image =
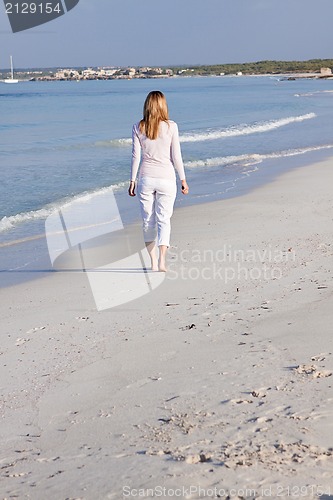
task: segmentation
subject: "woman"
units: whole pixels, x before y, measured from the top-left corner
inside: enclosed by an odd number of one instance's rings
[[[140,122],[134,125],[132,131],[132,155],[131,178],[128,192],[130,196],[135,196],[135,190],[136,178],[139,170],[138,189],[143,226],[144,239],[151,261],[152,271],[166,271],[166,252],[170,244],[170,219],[172,215],[177,190],[175,168],[181,181],[181,189],[183,194],[188,194],[189,189],[186,180],[182,158],[177,124],[173,121],[169,120],[167,103],[162,91],[151,91],[144,102],[143,118]],[[159,249],[159,255],[157,259],[155,239],[157,227],[157,245]]]

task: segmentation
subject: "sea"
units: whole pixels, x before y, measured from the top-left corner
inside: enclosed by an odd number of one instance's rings
[[[303,79],[289,80],[275,76],[222,76],[218,77],[179,77],[164,79],[89,81],[20,82],[15,85],[0,84],[0,147],[1,169],[0,196],[0,286],[10,286],[25,280],[34,279],[52,271],[45,234],[45,224],[49,217],[65,205],[83,205],[108,193],[114,194],[124,226],[140,219],[138,200],[127,195],[131,158],[131,130],[133,124],[141,119],[144,99],[150,90],[161,90],[167,96],[170,118],[178,122],[182,152],[190,193],[187,197],[178,192],[175,207],[179,207],[239,196],[291,169],[333,155],[333,80],[319,79]]]

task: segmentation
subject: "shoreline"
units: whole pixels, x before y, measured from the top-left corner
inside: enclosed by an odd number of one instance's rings
[[[307,499],[315,499],[319,486],[328,496],[332,474],[332,401],[330,397],[333,365],[331,332],[332,268],[331,226],[333,205],[330,186],[333,176],[332,163],[330,159],[291,170],[242,196],[183,208],[174,212],[168,274],[155,290],[130,302],[97,313],[88,279],[81,273],[56,272],[45,279],[0,290],[2,306],[5,311],[2,354],[2,444],[1,458],[4,496],[33,494],[37,497],[120,498],[125,488],[153,488],[161,484],[168,488],[198,486],[208,489],[221,484],[228,494],[233,489],[252,488],[257,491],[247,498],[265,498],[265,491],[286,491],[292,487],[307,487]],[[121,296],[122,286],[120,280],[116,293]]]
[[[275,78],[288,81],[304,79],[321,80],[333,80],[333,74],[326,75],[316,72],[291,72],[289,73],[245,73],[240,75],[236,74],[227,74],[221,75],[212,73],[205,75],[201,74],[189,75],[175,75],[171,76],[165,75],[161,75],[138,77],[116,77],[102,78],[98,77],[94,78],[60,78],[42,77],[30,79],[19,79],[17,83],[52,82],[73,82],[110,81],[152,80],[188,78],[224,78],[263,77]],[[5,83],[5,80],[0,80],[0,83]]]
[[[333,78],[332,71],[333,59],[312,59],[305,61],[280,61],[272,60],[237,63],[175,65],[167,66],[86,66],[39,68],[18,68],[15,73],[24,79],[18,81],[79,81],[129,79],[147,79],[200,76],[269,76],[311,78]],[[2,70],[0,82],[6,77],[10,76],[10,72]]]
[[[44,277],[55,271],[50,264],[45,233],[45,220],[22,223],[7,232],[1,233],[2,239],[0,246],[2,253],[2,269],[0,273],[2,278],[0,289],[15,286],[21,282],[27,282]],[[203,205],[212,201],[221,201],[241,197],[270,183],[286,173],[313,163],[324,160],[330,157],[330,149],[321,149],[290,157],[266,159],[262,162],[257,164],[254,171],[247,174],[243,174],[235,180],[231,189],[227,183],[224,191],[215,193],[216,189],[211,181],[206,183],[206,193],[201,193],[202,185],[202,172],[191,180],[191,170],[188,174],[191,184],[191,194],[187,198],[178,193],[175,206],[175,213],[180,209],[191,206],[195,207]],[[141,223],[139,207],[135,200],[131,199],[127,196],[127,189],[115,190],[115,196],[123,224],[127,228],[133,224],[137,225]],[[215,181],[218,181],[218,171],[215,175]],[[28,232],[27,227],[31,227]]]

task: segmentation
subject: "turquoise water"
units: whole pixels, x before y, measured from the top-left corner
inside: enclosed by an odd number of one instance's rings
[[[287,157],[289,162],[317,153],[328,154],[333,146],[332,80],[308,80],[282,81],[272,77],[211,77],[207,78],[181,78],[154,80],[63,82],[23,82],[16,85],[0,85],[0,142],[1,164],[0,207],[0,250],[2,254],[1,270],[28,266],[39,259],[40,243],[32,243],[19,248],[15,245],[3,246],[9,242],[27,238],[43,232],[46,217],[65,202],[98,194],[100,190],[111,189],[118,195],[123,219],[132,220],[140,214],[126,195],[131,156],[130,137],[132,124],[141,118],[143,101],[150,90],[159,89],[165,93],[169,104],[170,117],[178,122],[187,177],[191,187],[191,195],[186,198],[178,194],[177,205],[199,202],[238,194],[248,183],[259,184],[271,168],[285,168]]]

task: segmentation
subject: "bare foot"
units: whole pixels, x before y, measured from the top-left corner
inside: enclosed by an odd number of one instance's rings
[[[159,271],[161,272],[165,272],[167,271],[166,266],[164,261],[160,261],[159,264]]]
[[[159,258],[158,262],[159,266],[159,271],[161,272],[165,272],[167,271],[166,266],[166,258],[167,246],[165,245],[160,245],[159,248]]]
[[[154,271],[158,271],[158,262],[157,258],[155,241],[150,241],[152,242],[146,242],[146,247],[148,251],[150,257],[151,265],[151,270]]]
[[[156,272],[160,270],[159,269],[157,263],[158,262],[154,262],[153,264],[153,261],[151,267],[152,271]]]

